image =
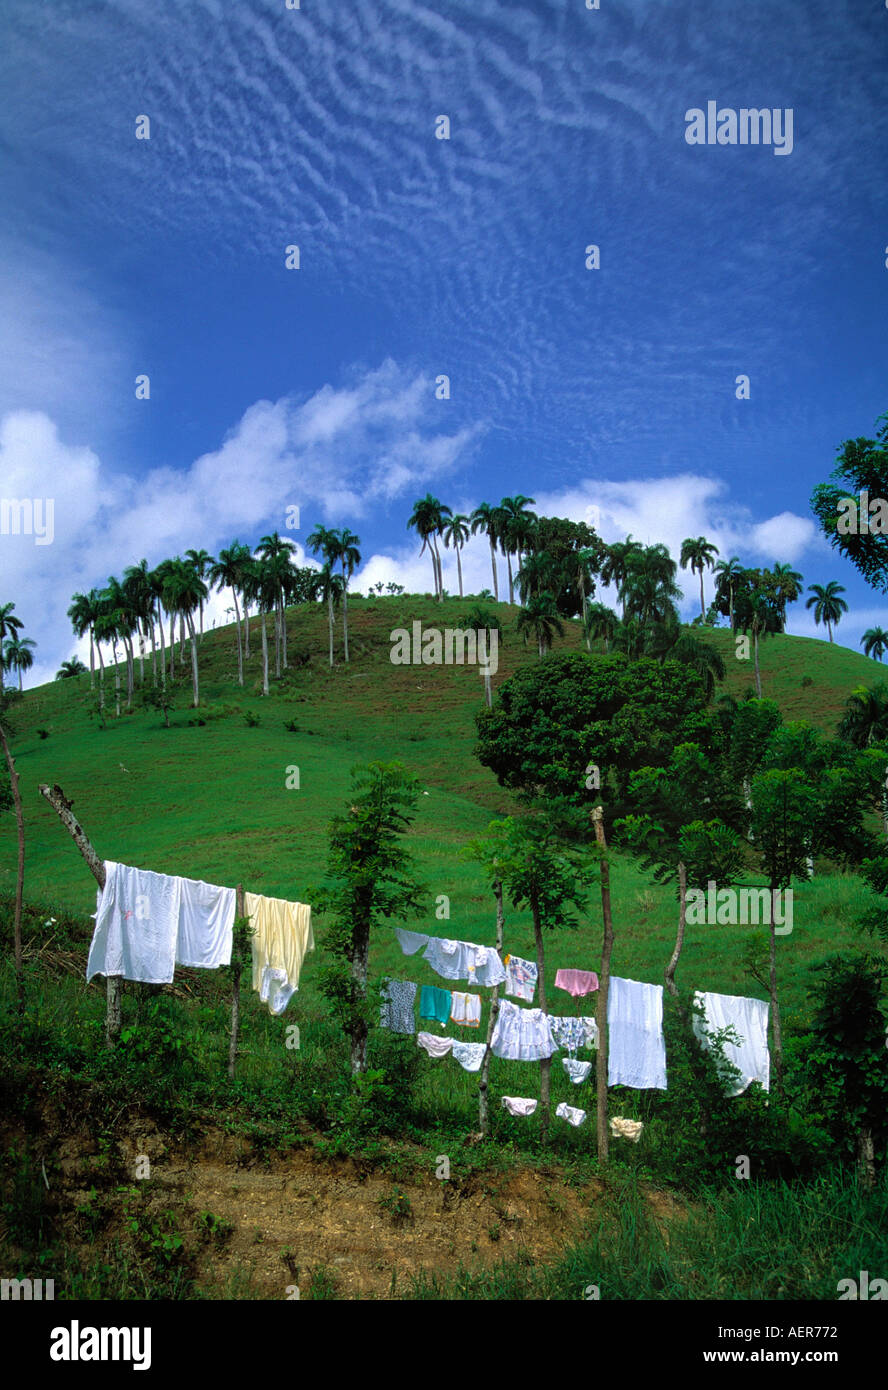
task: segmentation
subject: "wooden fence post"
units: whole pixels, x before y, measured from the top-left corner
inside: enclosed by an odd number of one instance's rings
[[[479,1129],[483,1137],[487,1137],[489,1126],[489,1068],[491,1052],[491,1042],[499,1010],[499,984],[493,988],[486,1043],[486,1049],[482,1064],[479,1086]],[[496,880],[492,886],[496,900],[496,952],[501,956],[503,947],[504,925],[503,893],[501,881]]]
[[[608,1063],[609,1041],[607,1014],[610,974],[610,963],[614,937],[611,912],[609,873],[609,864],[605,853],[600,860],[600,881],[604,929],[602,951],[600,985],[597,1004],[598,1052],[596,1066],[597,1108],[597,1142],[599,1163],[607,1163],[609,1150],[608,1117]],[[603,852],[607,849],[603,820],[603,807],[597,806],[590,813],[594,824],[597,842]]]
[[[240,944],[236,932],[232,952],[232,983],[231,1016],[228,1073],[230,1079],[234,1079],[238,1045],[239,1023],[239,996],[242,965],[240,954]],[[239,884],[236,888],[236,920],[245,916],[245,903],[243,886]]]
[[[99,857],[72,811],[73,803],[66,798],[61,788],[56,783],[52,788],[42,783],[38,790],[53,808],[72,837],[96,880],[100,889],[104,889],[106,876],[103,862]],[[106,1046],[113,1049],[119,1037],[122,1017],[122,976],[110,975],[106,977]]]

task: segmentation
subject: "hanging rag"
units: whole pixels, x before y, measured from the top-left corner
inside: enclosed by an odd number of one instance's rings
[[[563,1058],[563,1065],[567,1074],[575,1085],[584,1082],[592,1067],[592,1063],[588,1061],[582,1061],[571,1058]]]
[[[524,1117],[531,1115],[535,1112],[538,1104],[537,1099],[520,1097],[515,1097],[503,1095],[501,1099],[503,1107],[513,1116]]]
[[[557,1117],[567,1120],[572,1126],[576,1127],[582,1125],[586,1119],[586,1110],[570,1106],[563,1102],[556,1107],[555,1113]]]
[[[441,977],[451,980],[465,980],[484,987],[490,987],[505,981],[505,970],[497,952],[492,948],[481,946],[473,943],[430,936],[423,957]]]
[[[455,1039],[453,1041],[452,1054],[454,1058],[466,1071],[475,1072],[480,1070],[487,1049],[485,1044],[465,1042]]]
[[[171,983],[176,964],[211,970],[230,963],[236,902],[235,891],[199,881],[155,873],[105,860],[105,886],[98,894],[96,920],[87,963],[87,982],[97,974],[114,975],[146,983]]]
[[[556,972],[555,987],[566,991],[573,997],[582,997],[595,991],[600,987],[597,973],[574,969],[561,969]]]
[[[308,951],[315,950],[309,905],[245,892],[244,899],[245,911],[253,931],[252,944],[252,986],[274,1016],[284,1011],[298,987],[303,960]]]
[[[727,1094],[733,1096],[741,1095],[753,1082],[759,1082],[765,1091],[769,1091],[770,1063],[767,1038],[769,1007],[768,1003],[749,997],[697,992],[694,1000],[703,1006],[704,1020],[695,1015],[693,1023],[694,1031],[705,1048],[710,1047],[710,1035],[731,1025],[740,1041],[739,1045],[728,1042],[723,1043],[723,1057],[740,1071],[739,1079],[726,1076]]]
[[[608,1085],[620,1084],[641,1089],[653,1088],[666,1089],[666,1055],[662,1027],[663,987],[611,976],[609,984],[607,1015],[609,1040],[608,1054]]]
[[[453,991],[451,998],[451,1012],[450,1017],[453,1022],[466,1026],[476,1028],[480,1026],[481,1016],[481,999],[479,995]]]
[[[505,959],[506,978],[504,992],[528,1002],[533,1001],[538,975],[538,967],[536,963],[509,954]]]
[[[418,933],[402,928],[395,928],[396,935],[404,955],[412,955],[428,944],[429,938],[426,934]]]
[[[594,1026],[594,1021],[578,1016],[567,1016],[547,1015],[557,1047],[566,1050],[571,1054],[575,1053],[578,1048],[590,1046],[590,1031],[588,1025],[590,1021]],[[597,1040],[597,1029],[594,1035]]]
[[[415,982],[391,979],[384,981],[384,989],[380,1015],[380,1026],[401,1034],[411,1034],[415,1032],[414,1008],[417,986]]]
[[[613,1117],[610,1121],[610,1132],[616,1137],[624,1137],[636,1143],[639,1141],[643,1128],[643,1122],[621,1117]]]
[[[451,1006],[451,992],[438,987],[423,985],[421,990],[419,1015],[421,1019],[437,1021],[443,1026],[449,1021]]]
[[[451,1049],[454,1043],[454,1039],[447,1037],[442,1037],[421,1031],[417,1035],[417,1045],[425,1049],[431,1058],[439,1058],[447,1054]]]
[[[499,1011],[491,1040],[491,1049],[495,1056],[511,1060],[537,1061],[551,1056],[556,1047],[548,1017],[541,1009],[525,1009],[504,999],[499,1004]]]

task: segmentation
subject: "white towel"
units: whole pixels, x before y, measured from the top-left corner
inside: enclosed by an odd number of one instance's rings
[[[724,1043],[723,1054],[741,1073],[740,1079],[728,1093],[734,1097],[745,1091],[752,1082],[759,1081],[765,1091],[769,1090],[770,1064],[767,1038],[769,1006],[766,1002],[750,997],[727,995],[697,991],[694,1000],[703,1005],[705,1020],[694,1017],[694,1030],[704,1047],[709,1047],[709,1035],[731,1025],[741,1044]]]
[[[611,976],[609,984],[607,1016],[608,1022],[608,1085],[620,1084],[641,1089],[651,1088],[666,1089],[666,1055],[662,1027],[663,987]]]
[[[87,965],[87,981],[97,974],[120,975],[130,980],[156,984],[172,982],[175,964],[211,969],[230,963],[236,901],[234,890],[124,865],[105,860],[106,887],[99,893],[95,925]]]

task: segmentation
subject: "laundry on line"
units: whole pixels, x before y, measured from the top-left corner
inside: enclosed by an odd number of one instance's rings
[[[402,1034],[413,1034],[416,1030],[415,1025],[414,1010],[417,987],[416,982],[389,979],[384,981],[382,1002],[380,1013],[380,1026]]]
[[[310,906],[303,904],[245,892],[244,899],[245,911],[252,929],[252,986],[273,1015],[281,1014],[297,990],[304,956],[314,948]]]

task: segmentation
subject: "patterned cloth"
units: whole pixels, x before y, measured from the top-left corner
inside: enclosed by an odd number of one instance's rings
[[[464,980],[487,988],[503,982],[507,975],[498,954],[494,949],[467,942],[430,936],[423,957],[441,977],[451,980]]]
[[[450,1018],[454,1022],[466,1026],[476,1028],[480,1027],[481,1013],[481,999],[479,995],[454,991],[451,997],[452,1001]]]
[[[574,1084],[581,1084],[587,1077],[592,1067],[592,1063],[587,1061],[582,1061],[571,1058],[563,1058],[563,1065],[567,1074]]]
[[[415,1025],[414,1010],[417,987],[416,982],[389,979],[384,982],[383,998],[380,1013],[380,1026],[402,1034],[413,1034],[416,1030]]]
[[[451,1003],[451,992],[437,987],[424,985],[421,990],[419,1015],[421,1019],[427,1019],[439,1022],[443,1026],[447,1023],[450,1017]]]
[[[599,989],[599,982],[597,973],[573,969],[561,969],[556,973],[555,982],[555,987],[566,991],[573,997],[579,997],[587,995]]]
[[[454,1058],[466,1071],[475,1072],[480,1070],[487,1049],[485,1044],[464,1042],[456,1039],[453,1042],[452,1053]]]
[[[509,954],[505,961],[506,972],[505,993],[529,1002],[533,1001],[538,975],[538,967],[536,963]]]
[[[581,1017],[548,1015],[557,1047],[565,1050],[572,1054],[580,1047],[596,1047],[598,1042],[598,1033],[597,1024],[594,1018],[585,1016]]]
[[[586,1111],[581,1109],[570,1106],[563,1102],[557,1106],[555,1113],[557,1117],[567,1120],[572,1126],[576,1127],[584,1123],[586,1119]]]
[[[557,1048],[548,1017],[541,1009],[525,1009],[506,1000],[502,1000],[491,1040],[491,1050],[496,1056],[511,1060],[535,1061],[550,1057]]]

